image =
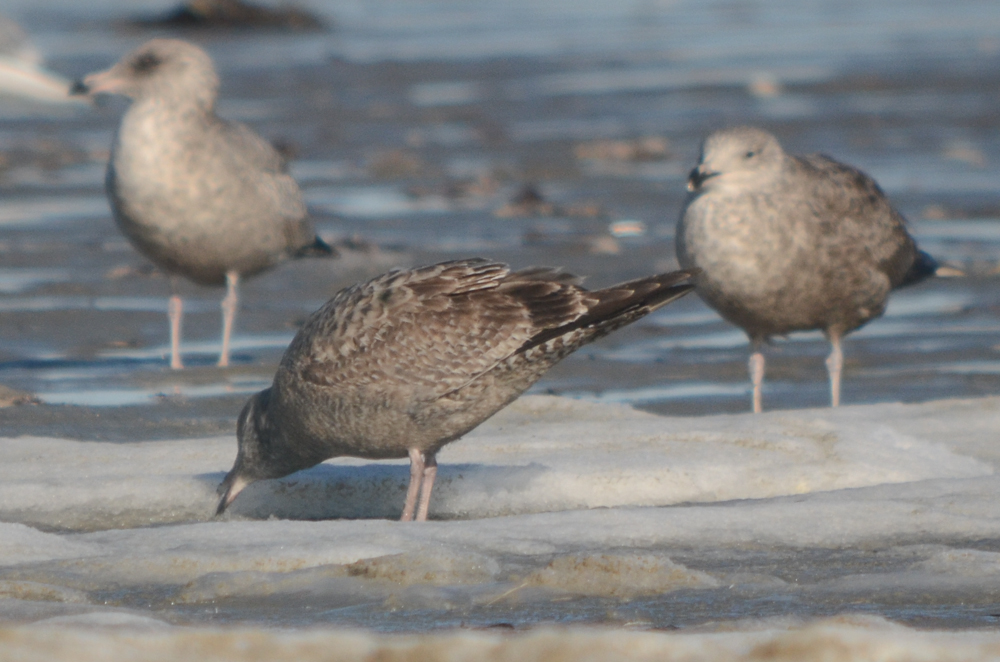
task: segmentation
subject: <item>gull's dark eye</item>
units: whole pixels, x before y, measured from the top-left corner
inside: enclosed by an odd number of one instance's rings
[[[139,55],[132,63],[132,67],[135,73],[142,74],[146,74],[151,72],[161,64],[161,59],[154,54],[148,52]]]
[[[748,159],[752,158],[756,155],[756,151],[752,150],[748,150],[744,155],[746,159]]]

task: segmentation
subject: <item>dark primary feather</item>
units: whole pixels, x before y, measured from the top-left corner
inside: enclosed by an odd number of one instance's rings
[[[918,283],[936,274],[940,265],[934,258],[922,250],[918,249],[910,267],[897,287],[902,287]]]
[[[316,257],[339,257],[339,251],[332,246],[328,244],[317,235],[312,243],[301,247],[293,255],[294,258]]]
[[[689,292],[694,286],[683,282],[697,274],[699,269],[686,270],[639,279],[591,293],[586,312],[576,319],[537,333],[521,350],[522,352],[578,330],[593,329],[592,337],[588,337],[587,342],[594,340],[647,314]]]

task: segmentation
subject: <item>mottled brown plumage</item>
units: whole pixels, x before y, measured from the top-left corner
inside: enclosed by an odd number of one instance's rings
[[[411,482],[403,519],[413,517],[418,488],[424,483],[418,519],[425,519],[439,448],[457,439],[510,403],[540,378],[547,369],[579,347],[637,319],[687,293],[693,286],[684,283],[695,271],[680,271],[637,280],[593,292],[580,288],[575,277],[550,268],[535,268],[511,272],[506,265],[477,258],[393,272],[341,291],[306,322],[285,353],[271,387],[252,397],[238,419],[239,450],[235,464],[221,486],[220,514],[249,482],[283,476],[340,455],[377,459],[411,457]]]

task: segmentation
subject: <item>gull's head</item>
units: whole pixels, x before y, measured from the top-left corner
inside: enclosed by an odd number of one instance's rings
[[[708,136],[703,143],[699,164],[690,173],[687,186],[690,191],[700,192],[712,189],[742,189],[762,186],[781,171],[785,156],[781,146],[773,135],[763,130],[751,127],[736,127],[715,132]]]
[[[173,39],[153,39],[131,52],[109,69],[88,75],[74,85],[73,92],[78,95],[115,94],[138,100],[151,98],[178,104],[193,104],[207,110],[212,110],[220,83],[211,59],[205,51],[191,43]]]
[[[234,465],[217,489],[220,499],[216,514],[221,515],[245,487],[258,480],[284,475],[270,471],[270,464],[267,459],[270,455],[268,451],[270,439],[268,434],[267,411],[271,389],[267,389],[252,396],[243,408],[237,422],[238,453]]]

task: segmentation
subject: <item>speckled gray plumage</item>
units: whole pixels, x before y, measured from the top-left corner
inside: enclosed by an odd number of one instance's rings
[[[178,40],[155,39],[138,48],[104,73],[89,75],[84,81],[92,90],[120,93],[132,99],[114,138],[106,183],[117,224],[137,248],[162,268],[205,285],[222,285],[229,270],[246,277],[266,269],[313,243],[315,238],[299,188],[286,171],[284,161],[274,148],[245,125],[220,119],[214,110],[219,82],[210,57],[197,46]]]
[[[285,162],[273,147],[243,124],[223,120],[214,113],[219,81],[211,59],[201,48],[180,40],[154,39],[132,52],[108,70],[87,76],[76,89],[80,92],[121,94],[133,100],[116,131],[106,178],[107,194],[118,226],[136,248],[164,270],[204,285],[229,284],[230,292],[224,304],[225,328],[231,328],[236,302],[236,284],[239,279],[269,269],[285,259],[303,254],[333,252],[315,236],[299,187],[286,171]],[[171,303],[172,329],[179,329],[180,303],[176,296]],[[228,363],[228,336],[224,331],[222,366]],[[174,367],[180,367],[175,350]]]
[[[893,209],[876,183],[862,172],[823,155],[793,156],[785,154],[775,137],[760,129],[740,127],[712,133],[704,142],[700,163],[691,174],[688,185],[694,192],[683,210],[677,229],[677,254],[682,266],[703,269],[696,286],[699,295],[729,321],[745,330],[755,347],[773,336],[799,330],[820,329],[835,340],[883,313],[890,290],[934,273],[934,261],[918,249],[907,231],[903,217]]]
[[[525,392],[549,368],[577,348],[639,318],[690,291],[690,270],[663,274],[592,292],[578,286],[574,277],[552,269],[538,268],[512,272],[504,265],[477,258],[393,272],[341,291],[306,322],[284,355],[271,388],[252,397],[238,419],[238,459],[221,488],[220,513],[244,485],[255,480],[280,477],[338,455],[377,459],[406,457],[414,449],[431,458],[442,446],[462,436]]]

